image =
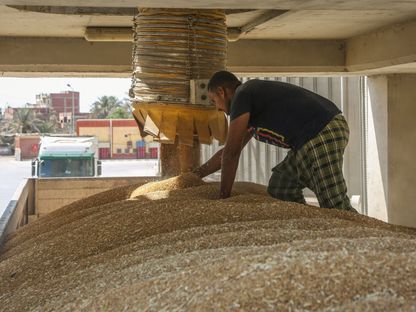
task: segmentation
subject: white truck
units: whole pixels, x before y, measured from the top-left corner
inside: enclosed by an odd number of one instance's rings
[[[96,137],[88,136],[75,137],[63,136],[45,136],[41,138],[39,146],[39,153],[37,158],[32,161],[32,176],[40,178],[61,177],[92,177],[101,175],[101,161],[98,160],[98,143]]]

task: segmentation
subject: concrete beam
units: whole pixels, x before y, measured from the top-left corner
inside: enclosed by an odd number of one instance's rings
[[[249,8],[254,9],[301,9],[318,10],[322,9],[326,10],[330,9],[357,10],[381,8],[385,10],[393,9],[397,8],[401,10],[414,9],[414,2],[411,0],[368,0],[364,1],[360,0],[337,1],[325,0],[311,0],[307,1],[303,0],[262,0],[258,1],[248,0],[232,0],[224,1],[214,0],[200,1],[178,0],[173,1],[169,0],[96,0],[92,1],[78,0],[0,0],[0,4],[12,5],[65,6],[70,2],[71,6],[78,7],[88,6],[101,7],[137,7],[160,8],[191,8],[195,9],[202,8],[208,9],[212,8],[235,9],[245,9]]]
[[[237,41],[242,34],[246,34],[248,33],[257,27],[279,16],[283,16],[287,14],[284,14],[290,12],[287,10],[268,10],[261,15],[248,23],[240,27],[229,28],[227,29],[228,35],[228,40],[231,41]],[[234,39],[230,40],[230,37]]]
[[[367,35],[348,40],[347,44],[341,40],[241,40],[228,43],[228,54],[227,69],[240,74],[283,74],[287,75],[294,74],[351,74],[355,73],[368,74],[391,72],[416,72],[416,43],[414,39],[416,35],[416,21],[396,26]],[[0,37],[0,76],[50,76],[129,77],[131,73],[132,42],[89,42],[82,38],[46,38]]]
[[[138,9],[134,7],[132,8],[105,7],[82,7],[60,6],[43,6],[21,5],[8,5],[8,7],[23,11],[42,13],[56,14],[75,15],[87,15],[110,16],[133,16],[138,13]]]
[[[88,42],[81,38],[33,38],[1,37],[0,42],[0,75],[7,76],[106,76],[127,77],[131,76],[131,66],[132,44],[124,42]],[[228,68],[238,73],[273,73],[286,72],[325,73],[344,72],[344,65],[345,53],[343,41],[281,41],[259,40],[242,40],[237,42],[229,43],[228,52]]]
[[[129,77],[131,74],[131,65],[132,43],[94,42],[88,42],[81,38],[34,38],[2,37],[0,40],[0,76],[102,76]]]
[[[343,41],[339,40],[240,40],[236,42],[229,43],[228,50],[228,55],[227,68],[232,71],[242,74],[271,73],[332,73],[345,72],[345,45]]]
[[[59,6],[46,6],[24,5],[7,5],[8,7],[23,11],[43,13],[59,14],[72,15],[87,15],[110,16],[127,16],[132,17],[138,13],[137,3],[135,6],[130,8],[126,7],[101,7]],[[244,13],[253,11],[256,9],[225,9],[225,14],[228,15]]]
[[[416,62],[416,20],[380,29],[368,34],[360,36],[347,40],[346,59],[346,65],[349,72],[363,72],[376,73],[380,68],[380,72],[387,72],[382,68],[392,68],[394,71],[394,67],[400,65],[403,70],[406,64],[413,68]]]

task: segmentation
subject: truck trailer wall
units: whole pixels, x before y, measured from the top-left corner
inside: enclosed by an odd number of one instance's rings
[[[143,183],[143,184],[155,179],[154,177],[116,177],[114,178],[80,178],[58,179],[51,178],[49,179],[37,179],[35,182],[35,214],[39,217],[49,213],[75,201],[104,191],[113,188],[125,185],[139,183]]]
[[[34,213],[35,209],[34,204],[34,198],[35,194],[34,189],[34,179],[25,179],[19,186],[13,196],[8,205],[3,213],[0,217],[0,250],[3,243],[7,236],[15,231],[20,227],[28,223],[29,219],[29,215]]]
[[[30,179],[24,180],[15,193],[4,212],[0,217],[0,250],[4,241],[8,235],[14,232],[20,227],[37,219],[42,216],[60,208],[75,201],[104,191],[113,188],[133,184],[144,184],[158,178],[152,177],[116,177],[114,178],[84,178],[62,179]]]

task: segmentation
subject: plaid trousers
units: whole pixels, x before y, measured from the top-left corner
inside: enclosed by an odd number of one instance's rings
[[[313,191],[317,197],[320,207],[350,210],[354,210],[347,195],[347,189],[342,170],[344,150],[348,142],[349,134],[348,124],[343,116],[339,114],[315,137],[302,146],[299,150],[290,150],[284,160],[272,169],[272,175],[269,182],[268,189],[268,193],[273,197],[281,200],[305,203],[305,199],[302,191],[306,186]]]

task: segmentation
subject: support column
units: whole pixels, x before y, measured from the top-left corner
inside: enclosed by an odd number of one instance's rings
[[[388,209],[388,219],[390,223],[398,224],[416,227],[416,193],[415,189],[416,183],[416,74],[396,74],[388,77],[388,178],[389,182]]]
[[[365,173],[367,177],[367,195],[368,215],[387,222],[388,220],[388,215],[387,211],[388,207],[388,149],[387,151],[388,143],[388,80],[386,76],[373,76],[368,78],[368,96],[367,119],[368,124],[367,145],[367,172]]]
[[[416,74],[395,74],[384,76],[373,76],[368,79],[369,93],[368,126],[368,162],[367,166],[368,182],[368,201],[369,215],[386,221],[390,223],[416,227],[416,193],[414,189],[416,182],[416,164],[415,160],[416,152]]]

